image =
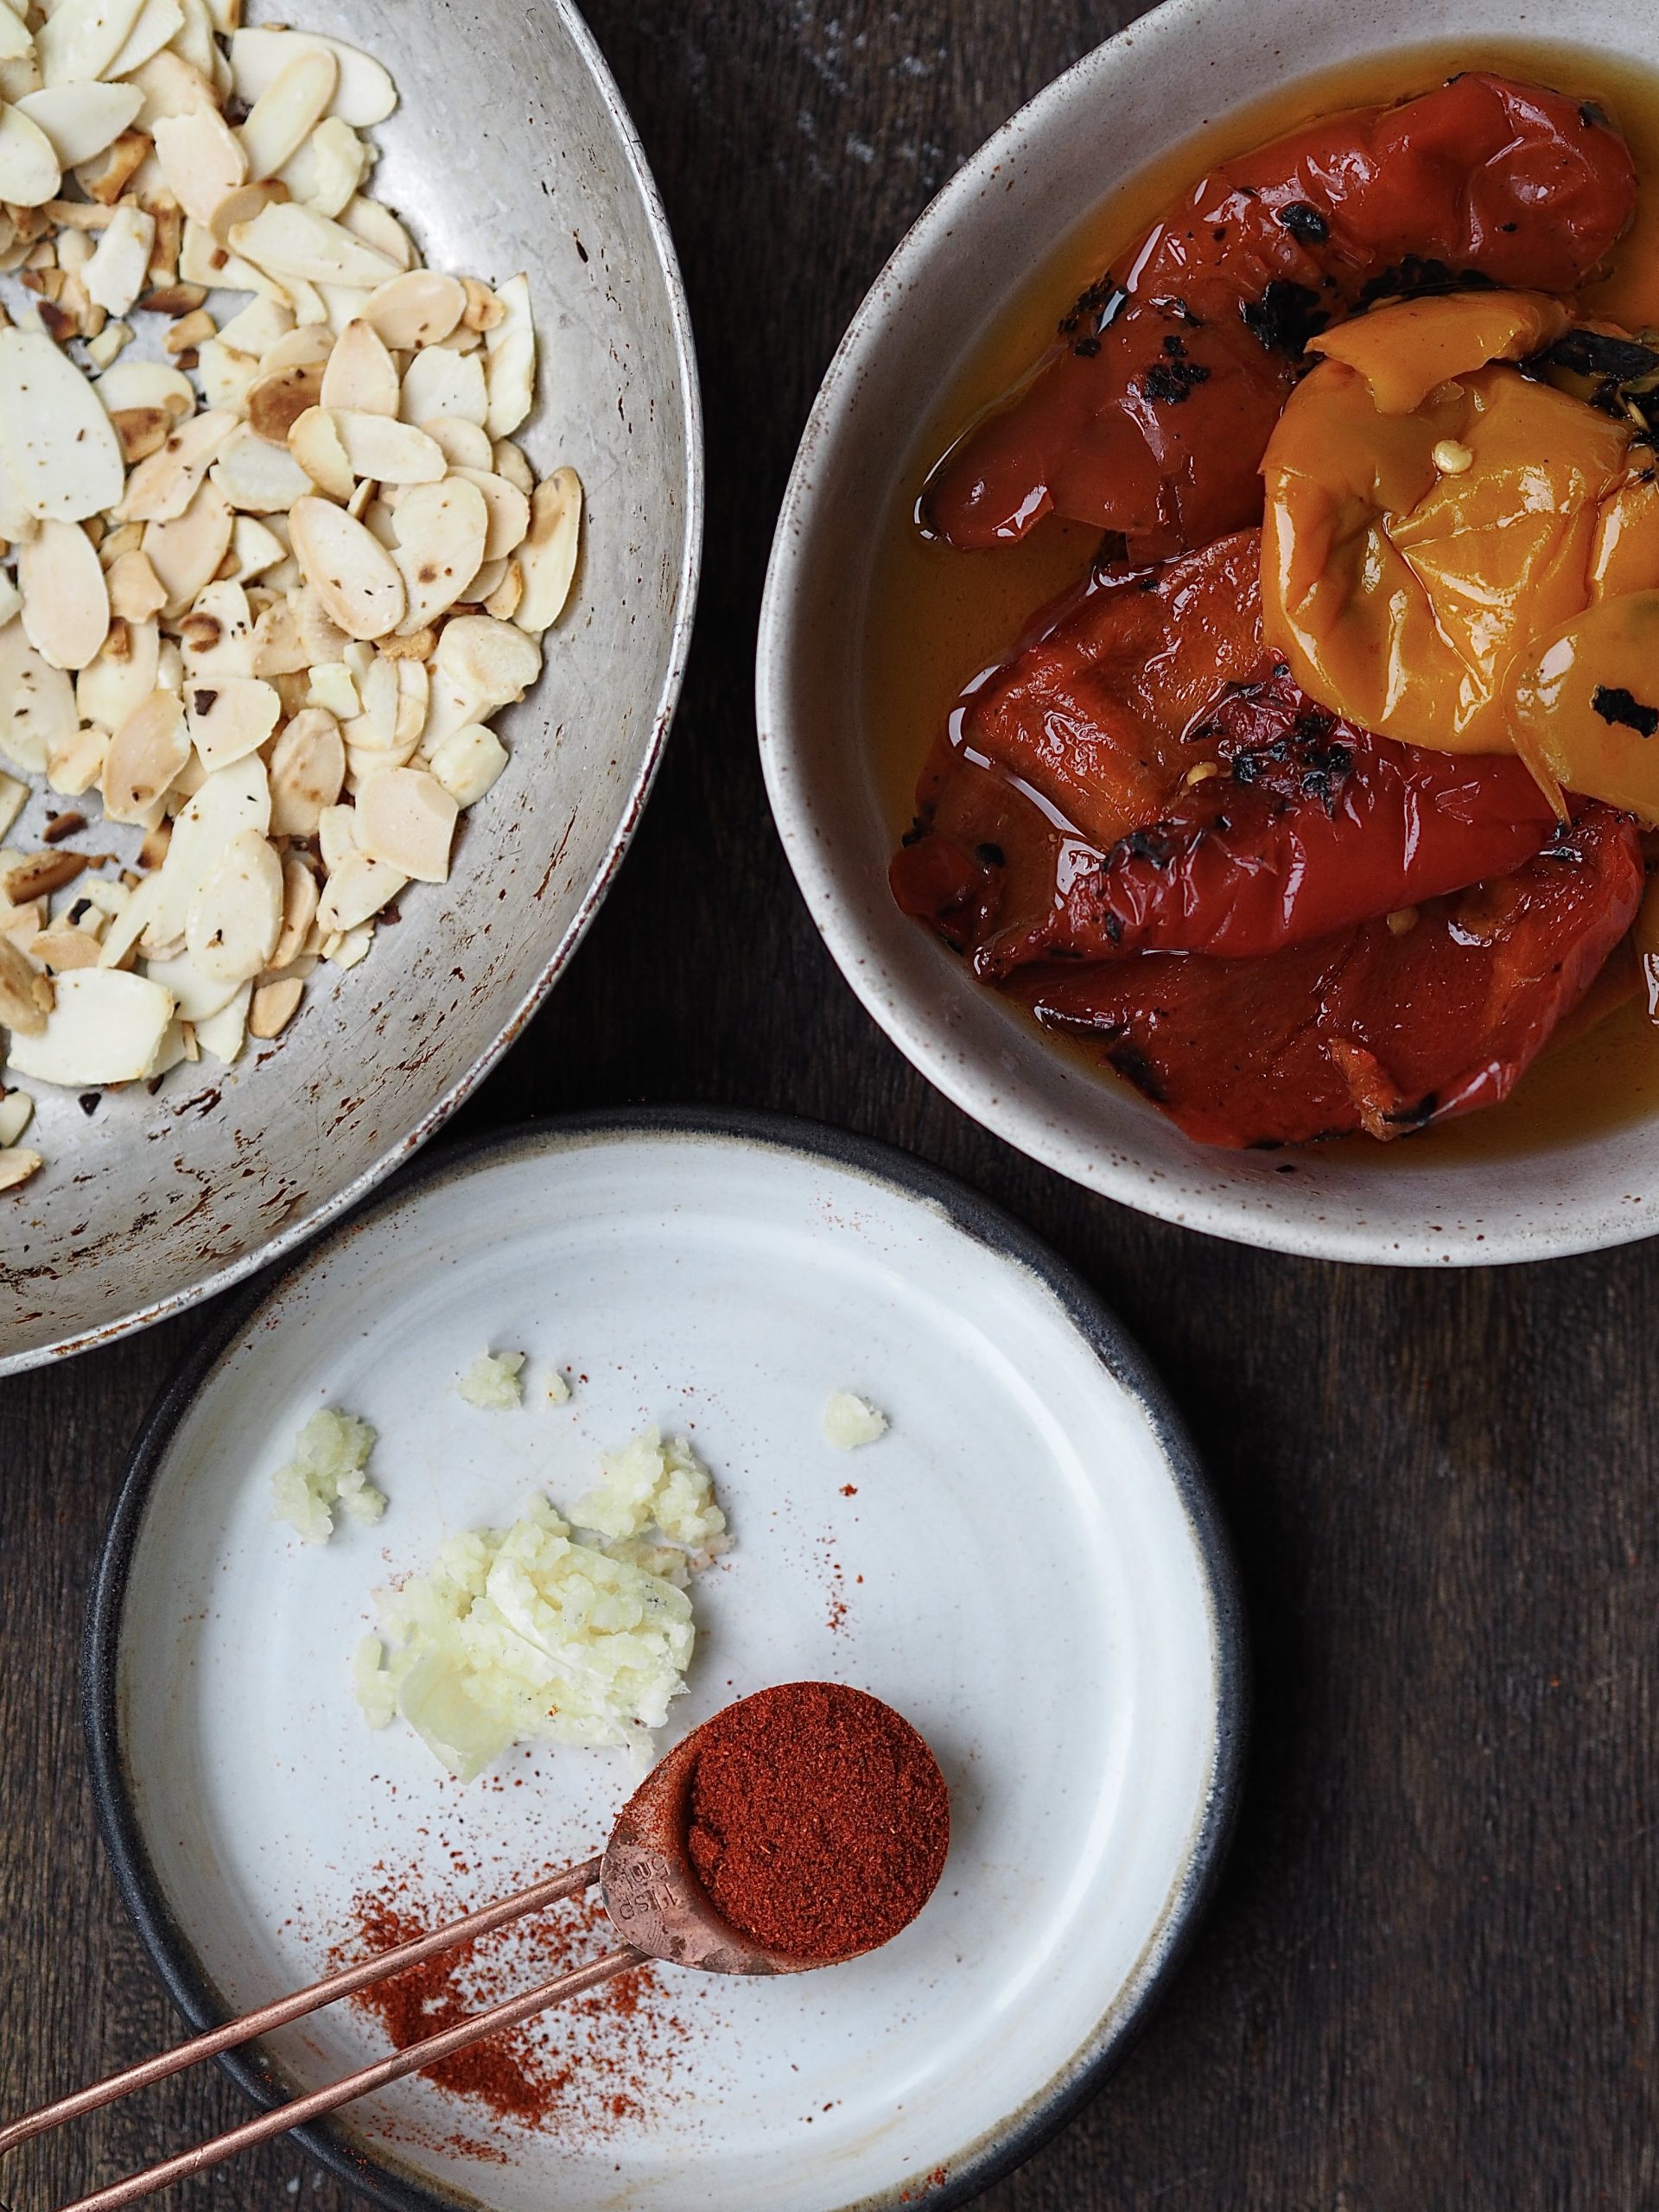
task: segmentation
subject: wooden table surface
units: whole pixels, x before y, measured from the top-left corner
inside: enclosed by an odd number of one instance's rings
[[[1258,1675],[1256,1722],[1238,1841],[1222,1891],[1188,1963],[1138,2049],[1081,2118],[984,2201],[999,2212],[1449,2212],[1659,2203],[1659,2070],[1652,2064],[1659,1938],[1656,1512],[1654,1507],[1656,1247],[1499,1273],[1381,1273],[1292,1262],[1156,1225],[1065,1185],[971,1127],[910,1071],[855,1005],[807,921],[772,832],[753,742],[750,657],[771,518],[822,366],[879,263],[932,192],[1012,109],[1136,10],[1059,0],[594,0],[588,15],[638,118],[679,240],[698,330],[709,418],[710,499],[703,603],[685,704],[639,841],[568,980],[454,1133],[592,1104],[696,1101],[767,1105],[874,1134],[944,1165],[1020,1214],[1082,1270],[1147,1346],[1190,1415],[1242,1556]],[[136,1427],[162,1381],[213,1318],[207,1307],[108,1351],[0,1385],[0,2108],[10,2113],[173,2038],[176,2024],[122,1914],[96,1834],[80,1738],[75,1653],[94,1557]],[[60,2202],[240,2116],[238,2098],[211,2069],[16,2161],[0,2193],[19,2212]],[[283,2145],[175,2193],[189,2206],[345,2206],[348,2196]]]

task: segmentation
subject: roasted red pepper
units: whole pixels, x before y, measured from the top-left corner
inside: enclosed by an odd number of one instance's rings
[[[939,465],[924,498],[929,526],[955,546],[975,547],[1019,537],[1049,511],[1124,534],[1135,557],[1160,557],[1254,523],[1262,512],[1259,461],[1285,398],[1301,372],[1305,340],[1334,318],[1376,296],[1473,281],[1570,293],[1605,256],[1629,222],[1637,196],[1635,169],[1624,142],[1596,107],[1485,73],[1469,73],[1404,104],[1332,115],[1217,168],[1183,196],[1065,316],[1057,345],[1019,397],[976,427]]]
[[[1509,873],[1535,855],[1559,827],[1554,809],[1524,766],[1512,756],[1442,754],[1377,738],[1315,706],[1279,664],[1261,680],[1223,698],[1209,721],[1224,768],[1196,785],[1157,823],[1122,838],[1093,870],[1072,864],[1049,912],[1033,926],[1009,931],[983,947],[976,962],[981,973],[997,978],[1024,962],[1056,957],[1095,960],[1145,952],[1198,951],[1235,958],[1257,957]]]
[[[1235,1147],[1294,1143],[1358,1130],[1382,1139],[1500,1102],[1588,988],[1636,916],[1644,884],[1637,832],[1626,819],[1596,804],[1520,871],[1427,908],[1403,935],[1375,920],[1299,949],[1246,961],[1162,955],[1084,966],[1063,963],[1023,971],[1014,985],[1046,1025],[1101,1039],[1113,1064],[1197,1140]]]

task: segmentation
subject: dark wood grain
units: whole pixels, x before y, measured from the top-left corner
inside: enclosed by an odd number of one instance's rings
[[[771,518],[822,365],[883,255],[937,187],[1008,111],[1135,9],[938,0],[595,0],[590,16],[639,119],[681,244],[700,340],[709,411],[711,504],[702,620],[684,709],[639,842],[567,982],[459,1124],[463,1130],[594,1103],[698,1100],[772,1105],[880,1135],[940,1162],[1019,1212],[1076,1263],[1138,1332],[1186,1405],[1242,1554],[1258,1662],[1258,1719],[1241,1836],[1223,1892],[1187,1968],[1128,2064],[1065,2134],[986,2201],[999,2212],[1428,2212],[1658,2203],[1659,2082],[1653,2068],[1659,1523],[1654,1503],[1656,1249],[1495,1274],[1375,1274],[1285,1261],[1164,1229],[1063,1185],[972,1128],[914,1077],[855,1007],[806,920],[771,831],[753,744],[750,652]],[[75,1649],[96,1548],[137,1422],[211,1315],[203,1312],[67,1367],[0,1385],[0,2106],[11,2112],[169,2039],[175,2025],[118,1907],[95,1832],[79,1734]],[[0,2191],[19,2211],[59,2201],[239,2115],[234,2093],[209,2075],[19,2161]],[[347,2196],[279,2145],[175,2196],[188,2206],[301,2204],[334,2212]]]

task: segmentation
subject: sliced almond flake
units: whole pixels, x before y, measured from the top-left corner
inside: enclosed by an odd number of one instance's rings
[[[227,1065],[238,1058],[243,1047],[253,986],[250,981],[240,985],[229,1004],[219,1013],[194,1027],[199,1045]]]
[[[324,120],[281,172],[281,181],[288,186],[292,198],[325,217],[337,217],[356,194],[372,166],[372,149],[344,121],[332,116]]]
[[[538,637],[557,620],[567,603],[578,558],[583,496],[581,480],[573,467],[559,468],[537,487],[532,499],[530,531],[518,556],[524,575],[524,594],[513,618],[518,627]]]
[[[112,920],[100,946],[99,966],[121,967],[130,963],[141,938],[163,900],[163,886],[159,868],[143,878],[120,915]],[[146,843],[162,834],[158,830],[147,834]]]
[[[341,226],[392,263],[397,269],[407,271],[417,267],[420,258],[411,237],[392,212],[379,202],[359,195],[353,198],[337,217]]]
[[[290,309],[269,297],[256,297],[220,327],[220,342],[261,359],[282,339],[292,334],[295,325]]]
[[[514,618],[524,594],[524,576],[521,564],[515,559],[508,559],[505,564],[505,574],[493,590],[482,601],[484,611],[498,620],[508,621]]]
[[[533,407],[536,366],[536,345],[527,276],[518,274],[498,289],[497,296],[505,313],[505,320],[486,335],[489,403],[487,425],[493,439],[509,435],[523,423]]]
[[[192,413],[195,406],[195,392],[184,372],[167,365],[145,360],[116,364],[97,378],[91,387],[106,412],[158,409],[181,420]]]
[[[372,292],[364,311],[365,316],[392,351],[416,352],[438,344],[460,324],[467,305],[465,289],[458,278],[439,272],[422,270],[391,277]],[[410,416],[406,419],[426,420],[424,416]]]
[[[232,512],[213,480],[205,481],[181,517],[146,526],[143,550],[168,594],[167,613],[180,614],[218,571],[231,545]]]
[[[359,963],[372,948],[375,932],[374,924],[371,921],[356,928],[337,933],[332,940],[333,948],[328,956],[334,963],[343,969],[347,969]]]
[[[253,107],[301,50],[321,47],[333,53],[340,69],[330,111],[354,128],[367,128],[385,119],[397,106],[397,94],[391,77],[378,61],[353,46],[311,33],[285,29],[246,29],[236,30],[231,40],[230,60],[237,97]]]
[[[187,950],[194,965],[209,979],[239,983],[251,979],[267,965],[282,929],[283,892],[282,867],[268,839],[250,829],[232,836],[204,879],[187,918]]]
[[[29,786],[19,779],[0,773],[0,839],[8,834],[27,802],[29,795]]]
[[[505,580],[507,568],[507,557],[503,556],[482,564],[465,595],[465,607],[475,610],[494,594]]]
[[[419,424],[435,416],[453,416],[484,428],[487,420],[488,403],[484,370],[480,359],[449,352],[440,344],[416,353],[404,374],[399,412],[404,420]]]
[[[72,925],[64,922],[36,934],[29,949],[32,957],[55,976],[81,969],[96,967],[99,963],[99,944],[96,937]]]
[[[23,600],[22,620],[26,636],[53,668],[73,671],[86,667],[101,649],[109,629],[110,607],[106,582],[92,542],[77,524],[48,519],[30,543],[20,548],[17,557],[18,586]]]
[[[276,338],[261,356],[261,375],[272,375],[290,367],[311,365],[325,365],[331,353],[334,341],[331,333],[317,324],[303,324]]]
[[[395,517],[398,542],[393,556],[407,588],[407,609],[400,626],[406,634],[427,626],[454,605],[470,586],[481,564],[488,529],[488,508],[477,486],[451,477],[440,485],[413,487],[400,503]]]
[[[115,410],[110,418],[118,440],[124,460],[130,468],[160,453],[173,433],[177,418],[162,407]]]
[[[359,316],[346,324],[324,367],[318,403],[330,411],[348,410],[396,418],[398,410],[400,383],[395,362],[380,335],[367,321]]]
[[[85,163],[110,147],[132,124],[143,105],[143,93],[131,84],[82,81],[64,84],[26,95],[16,102],[17,109],[42,131],[51,144],[61,168],[67,170]]]
[[[0,936],[0,1027],[10,1030],[15,1036],[42,1036],[55,1001],[53,985],[8,936]]]
[[[222,105],[228,88],[221,86],[219,71],[221,58],[215,40],[212,17],[202,0],[180,0],[184,22],[171,46],[215,86],[215,105]]]
[[[296,502],[289,515],[294,551],[308,580],[330,616],[350,637],[369,640],[392,632],[405,615],[407,600],[404,580],[391,558],[367,529],[327,500],[312,495]]]
[[[268,205],[252,222],[235,226],[229,238],[234,251],[282,283],[292,276],[310,284],[336,284],[372,289],[399,272],[396,264],[335,222],[300,204]]]
[[[238,427],[235,416],[226,410],[201,412],[176,426],[162,448],[133,471],[117,512],[122,518],[147,523],[170,523],[184,514],[200,490],[209,469],[226,441]]]
[[[43,1155],[29,1147],[0,1147],[0,1192],[18,1187],[40,1171],[43,1165]]]
[[[319,817],[317,835],[321,855],[325,871],[332,873],[339,869],[347,856],[356,852],[354,808],[337,804],[323,809]]]
[[[522,698],[539,673],[542,658],[539,647],[514,625],[499,622],[486,615],[456,617],[446,626],[440,638],[435,661],[436,672],[476,696],[490,711]]]
[[[421,427],[439,444],[452,467],[488,472],[493,467],[495,456],[486,430],[475,423],[452,417],[437,417],[424,422]]]
[[[346,854],[337,869],[331,871],[319,905],[318,923],[326,931],[348,931],[378,913],[405,887],[407,880],[399,871],[357,851]]]
[[[22,604],[21,598],[11,579],[0,569],[0,629],[3,629],[20,614]]]
[[[334,415],[320,406],[308,410],[296,421],[289,435],[289,451],[313,484],[334,499],[344,501],[352,498],[357,481],[340,438]]]
[[[113,739],[105,761],[102,782],[105,816],[108,821],[155,826],[163,798],[190,753],[190,740],[181,701],[172,693],[156,690],[125,721]]]
[[[240,130],[250,176],[257,180],[274,177],[290,161],[328,111],[339,84],[339,59],[327,47],[318,45],[307,48],[285,62],[257,99]]]
[[[111,315],[121,315],[129,311],[144,287],[156,230],[155,219],[137,207],[118,207],[88,264],[83,278],[89,297]]]
[[[249,1035],[258,1040],[270,1040],[279,1036],[297,1011],[304,989],[304,982],[299,978],[286,978],[261,985],[253,991],[247,1027]]]
[[[209,1021],[233,1001],[244,979],[230,982],[206,976],[187,952],[165,959],[149,958],[146,963],[146,974],[174,995],[177,1016],[194,1024]]]
[[[22,908],[48,897],[76,880],[87,868],[87,856],[72,851],[47,849],[32,854],[0,855],[0,888],[12,905]],[[42,925],[37,918],[33,926]]]
[[[11,1069],[35,1078],[79,1089],[143,1079],[147,1075],[173,1016],[174,1000],[162,986],[133,974],[101,967],[79,970],[59,979],[54,1007],[40,1035],[14,1035],[10,1060]]]
[[[305,707],[327,712],[341,723],[355,720],[363,711],[353,673],[342,662],[314,664],[308,671],[308,683],[305,698]]]
[[[49,86],[102,78],[129,38],[144,6],[144,0],[60,0],[35,35],[35,47],[45,84]]]
[[[271,800],[265,766],[256,753],[207,776],[175,819],[166,859],[156,879],[164,887],[144,928],[144,943],[153,950],[185,936],[190,911],[207,877],[232,839],[244,830],[256,831],[262,839],[269,830]]]
[[[209,480],[239,515],[276,515],[285,512],[312,488],[312,480],[282,445],[274,445],[243,423],[226,438]]]
[[[302,951],[315,921],[320,898],[320,883],[310,868],[298,856],[290,853],[283,861],[284,904],[283,929],[272,957],[273,968],[284,968],[305,956]]]
[[[184,11],[178,0],[146,0],[133,29],[104,74],[111,79],[126,79],[167,48],[184,27]]]
[[[274,444],[286,447],[293,427],[301,416],[320,404],[325,363],[314,358],[263,372],[248,391],[247,414],[250,428],[259,436]]]
[[[67,734],[50,753],[47,765],[47,780],[50,789],[62,796],[79,798],[100,780],[110,740],[107,733],[90,724]]]
[[[97,726],[107,734],[114,733],[162,682],[162,641],[156,618],[136,620],[112,617],[105,642],[98,655],[79,672],[75,683],[75,708],[80,721]]]
[[[454,730],[433,749],[427,762],[430,772],[463,808],[474,804],[489,791],[507,764],[508,753],[494,734],[480,723],[467,723]]]
[[[215,207],[209,226],[217,248],[231,253],[231,232],[252,223],[268,206],[285,204],[290,196],[287,187],[276,181],[251,181],[231,192]]]
[[[255,675],[254,617],[246,591],[234,580],[217,581],[205,588],[180,624],[180,643],[189,684],[220,677],[251,677]]]
[[[118,442],[91,384],[44,334],[14,329],[0,330],[0,440],[12,482],[29,510],[39,518],[77,521],[114,506],[121,496],[124,472]]]
[[[77,167],[73,174],[90,200],[104,209],[111,209],[125,197],[157,218],[164,200],[170,208],[173,203],[153,156],[153,143],[147,135],[130,130],[120,135],[104,153]]]
[[[463,318],[464,327],[482,334],[498,327],[507,319],[507,308],[491,289],[476,278],[465,277],[461,280],[467,295],[467,304]]]
[[[181,239],[176,274],[179,282],[213,289],[251,292],[286,307],[285,299],[278,300],[278,288],[272,280],[231,251],[216,236],[209,225],[182,218]]]
[[[395,767],[369,778],[357,798],[357,836],[359,850],[411,879],[435,882],[447,881],[458,804],[452,794],[432,775],[418,769]]]
[[[175,321],[162,338],[163,350],[176,359],[188,356],[186,366],[194,363],[196,348],[216,335],[216,326],[210,314],[204,308],[188,313]]]
[[[523,541],[530,526],[531,508],[528,498],[504,477],[490,472],[456,469],[456,476],[476,486],[485,499],[490,519],[484,558],[486,563],[502,560],[515,551]]]
[[[169,188],[188,217],[212,229],[215,213],[224,200],[248,181],[247,157],[240,142],[214,107],[206,106],[157,121],[153,134],[156,154]]]
[[[353,476],[372,479],[384,485],[428,484],[442,481],[448,464],[441,448],[419,428],[384,414],[343,409],[327,410]]]
[[[52,753],[74,733],[79,724],[73,686],[66,674],[51,667],[29,642],[21,619],[0,629],[0,752],[27,775],[42,774]]]
[[[29,32],[22,16],[8,8],[0,8],[0,62],[14,62],[34,59],[34,44]]]
[[[122,555],[105,572],[112,617],[139,624],[159,613],[166,602],[166,593],[141,548]]]
[[[198,350],[198,371],[206,403],[210,409],[245,416],[248,392],[260,372],[257,357],[225,345],[222,332],[219,337],[207,341]]]
[[[27,1128],[34,1111],[34,1102],[28,1093],[14,1089],[0,1096],[0,1146],[13,1147]]]
[[[288,547],[270,529],[248,512],[238,512],[233,529],[232,553],[237,565],[235,581],[246,584],[281,564],[288,556]]]
[[[536,478],[529,462],[519,446],[509,438],[499,438],[493,442],[491,461],[486,465],[468,461],[461,464],[469,467],[487,466],[514,486],[529,499],[534,495]]]
[[[280,700],[273,686],[256,677],[188,678],[184,700],[191,735],[200,757],[211,772],[256,752],[276,731],[280,715]]]

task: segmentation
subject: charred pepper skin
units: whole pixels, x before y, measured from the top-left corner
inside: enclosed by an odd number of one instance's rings
[[[1181,198],[1065,317],[1056,345],[1018,398],[975,427],[938,465],[922,498],[924,524],[955,547],[981,548],[1020,538],[1049,512],[1123,534],[1135,559],[1160,558],[1255,523],[1262,512],[1259,461],[1286,397],[1305,367],[1301,347],[1331,321],[1381,296],[1483,283],[1571,293],[1611,249],[1634,213],[1637,180],[1628,147],[1599,109],[1549,91],[1475,71],[1402,104],[1329,116],[1216,168]]]

